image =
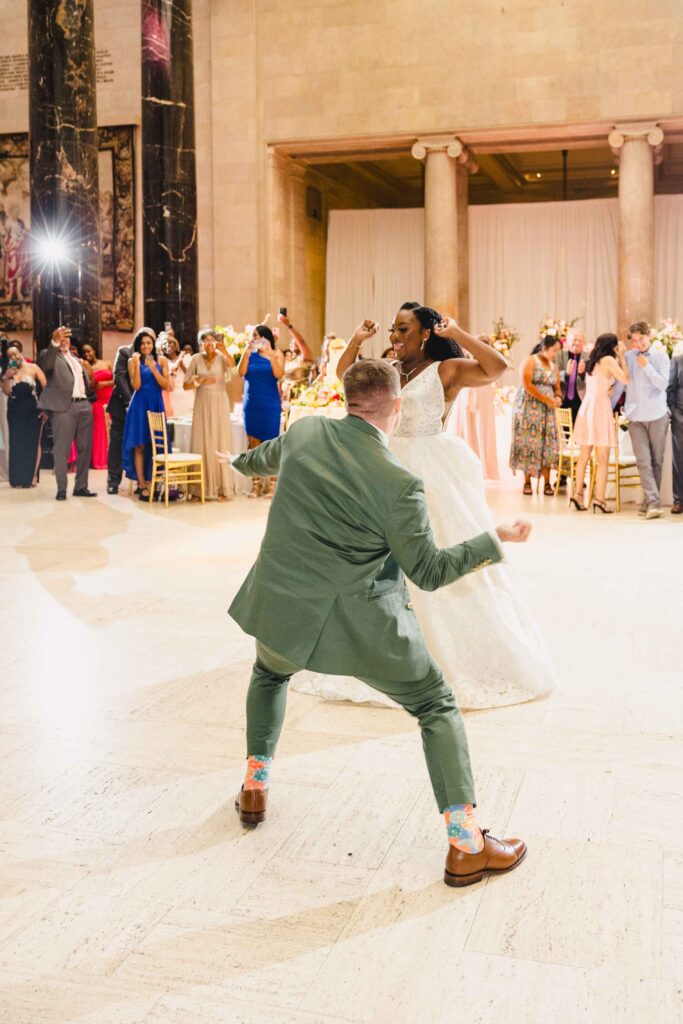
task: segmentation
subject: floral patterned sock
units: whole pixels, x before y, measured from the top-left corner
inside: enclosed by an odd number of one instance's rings
[[[464,853],[477,854],[484,848],[484,838],[473,814],[473,804],[456,804],[447,807],[443,813],[447,828],[448,842]]]
[[[250,755],[247,759],[247,768],[243,788],[245,790],[265,790],[269,788],[269,780],[272,757],[263,755]]]

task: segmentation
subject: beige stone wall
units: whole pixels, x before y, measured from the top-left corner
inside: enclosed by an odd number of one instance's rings
[[[679,113],[683,106],[683,73],[679,49],[683,34],[683,11],[678,0],[479,0],[265,0],[256,4],[260,61],[258,86],[262,112],[262,134],[270,140],[409,130],[419,132],[541,122],[648,117]],[[237,3],[215,4],[215,19],[229,19]],[[277,74],[264,73],[269,55],[277,66]]]

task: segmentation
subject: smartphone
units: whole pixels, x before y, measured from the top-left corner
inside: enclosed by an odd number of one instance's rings
[[[166,321],[164,325],[164,329],[167,333],[172,330],[172,326],[171,322]]]
[[[284,316],[285,318],[287,315],[287,308],[285,307],[280,307],[279,311],[280,315]]]

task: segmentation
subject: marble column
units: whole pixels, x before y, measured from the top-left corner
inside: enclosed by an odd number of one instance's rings
[[[656,124],[617,125],[609,136],[609,143],[619,162],[619,242],[617,315],[619,336],[623,338],[630,324],[638,320],[652,321],[655,311],[654,304],[654,165],[661,157],[664,134]]]
[[[196,345],[198,324],[197,216],[194,107],[192,12],[191,0],[142,0],[142,161],[144,322],[159,332],[169,320],[182,343]]]
[[[53,330],[61,323],[72,328],[74,337],[101,352],[100,253],[98,172],[98,140],[96,102],[93,0],[29,0],[29,124],[31,215],[32,301],[34,334],[39,350],[48,345]]]
[[[451,137],[438,137],[418,140],[412,148],[412,156],[424,162],[425,252],[425,275],[424,302],[447,315],[455,316],[464,328],[469,327],[468,213],[468,174],[476,171],[477,167],[466,148],[459,140]]]

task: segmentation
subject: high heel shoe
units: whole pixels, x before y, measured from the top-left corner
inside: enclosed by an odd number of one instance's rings
[[[570,496],[570,504],[574,506],[577,511],[585,511],[587,510],[585,506],[579,498],[583,499],[583,493],[579,494]]]
[[[595,511],[599,509],[603,514],[612,514],[612,510],[608,508],[606,502],[600,499],[593,499],[592,506],[593,512],[595,515]]]

